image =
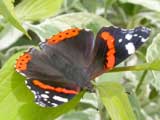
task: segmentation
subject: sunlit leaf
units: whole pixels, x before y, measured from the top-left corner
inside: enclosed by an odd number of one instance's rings
[[[3,50],[7,48],[18,40],[18,38],[22,36],[24,34],[18,30],[14,27],[7,24],[7,26],[6,24],[4,28],[0,33],[0,39],[1,37],[0,42],[0,50]]]
[[[109,72],[106,72],[106,73],[102,75],[97,78],[96,79],[97,82],[102,83],[100,82],[104,83],[102,82],[107,82],[111,81],[114,82],[112,81],[116,82],[120,80],[123,76],[124,73],[122,72],[113,73]]]
[[[16,9],[16,13],[19,17],[20,19],[24,21],[24,20],[27,21],[25,20],[34,21],[44,19],[54,15],[59,9],[63,1],[64,0],[24,0],[19,4],[17,5],[15,9]]]
[[[152,66],[156,68],[158,69],[156,70],[160,70],[160,51],[159,53],[160,49],[160,34],[158,34],[153,40],[152,44],[148,47],[146,57],[147,62],[153,62]],[[157,88],[155,89],[160,90],[160,72],[156,71],[152,71],[153,75],[153,77],[152,84]]]
[[[22,26],[19,20],[15,14],[14,9],[14,8],[13,4],[14,0],[0,0],[0,14],[2,14],[5,18],[7,21],[8,21],[15,27],[25,34],[30,38],[28,34]]]
[[[112,24],[108,22],[108,21],[101,17],[93,14],[87,13],[70,13],[72,14],[67,14],[63,15],[50,19],[49,19],[45,21],[40,24],[36,25],[28,24],[29,29],[30,29],[36,33],[41,39],[43,41],[47,38],[56,33],[60,31],[62,31],[71,27],[89,28],[95,32],[95,33],[103,26],[108,26]]]
[[[160,13],[158,12],[142,12],[140,13],[139,13],[137,17],[145,18],[149,20],[152,24],[156,25],[156,27],[160,27]],[[154,19],[153,20],[153,18],[154,18]]]
[[[135,120],[145,120],[143,114],[142,116],[141,109],[139,103],[139,102],[136,95],[133,93],[132,93],[128,95],[131,105],[137,119]]]
[[[98,90],[98,92],[102,101],[106,108],[108,112],[111,117],[112,120],[136,120],[136,119],[131,106],[127,95],[125,92],[124,88],[118,83],[116,82],[102,82],[104,83],[100,83],[96,85],[96,87]]]
[[[160,8],[159,10],[160,6],[160,1],[158,0],[118,0],[124,3],[130,3],[142,6],[155,11],[160,12]]]

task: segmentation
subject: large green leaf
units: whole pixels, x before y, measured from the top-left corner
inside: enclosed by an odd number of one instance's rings
[[[16,6],[16,14],[18,15],[20,19],[24,21],[24,20],[27,21],[25,20],[34,21],[44,19],[48,17],[53,16],[59,9],[63,1],[64,0],[23,0],[21,3]]]
[[[160,1],[158,0],[118,0],[124,3],[130,3],[142,6],[155,11],[160,12],[160,8],[159,10],[160,6]]]
[[[22,26],[15,14],[14,9],[14,8],[13,4],[14,0],[0,0],[0,14],[2,14],[5,18],[7,21],[8,21],[14,26],[29,37],[30,38],[28,34]]]
[[[67,112],[68,111],[76,106],[82,96],[83,96],[84,92],[82,92],[71,100],[69,103],[67,103],[55,108],[43,108],[37,105],[33,102],[34,100],[32,93],[27,89],[24,83],[25,78],[15,72],[14,67],[13,67],[15,63],[15,59],[22,53],[20,52],[11,57],[5,64],[1,70],[0,73],[0,109],[0,120],[45,120],[49,120],[54,119],[60,115]]]
[[[28,24],[29,29],[30,29],[36,33],[41,39],[43,41],[50,36],[60,31],[62,31],[71,27],[78,27],[85,28],[89,28],[95,32],[95,33],[103,26],[108,26],[112,24],[108,22],[108,21],[101,17],[96,15],[85,12],[81,12],[83,13],[72,13],[63,15],[50,19],[47,20],[37,25]]]
[[[117,82],[104,82],[97,84],[96,87],[98,90],[98,92],[102,101],[106,108],[112,119],[113,120],[136,120],[136,119],[131,106],[127,95],[125,92],[123,87]]]
[[[156,68],[160,70],[160,32],[153,40],[152,44],[148,47],[146,57],[147,62],[153,62],[155,63],[151,66],[158,67]],[[160,72],[156,71],[152,71],[153,77],[152,84],[157,88],[155,89],[160,90]]]

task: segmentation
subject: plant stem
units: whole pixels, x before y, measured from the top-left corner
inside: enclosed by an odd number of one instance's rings
[[[115,68],[109,71],[106,72],[116,72],[129,71],[135,71],[148,70],[149,68],[148,64],[141,64],[143,65],[134,66],[120,67]]]
[[[148,71],[146,69],[143,73],[143,74],[137,86],[135,91],[137,95],[138,95],[140,91],[140,87],[142,84]]]

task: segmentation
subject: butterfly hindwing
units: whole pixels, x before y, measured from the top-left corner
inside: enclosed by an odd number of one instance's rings
[[[34,79],[28,79],[27,81],[26,79],[26,84],[29,89],[31,90],[35,97],[35,101],[36,103],[37,104],[43,107],[55,107],[64,103],[69,102],[77,93],[78,95],[79,90],[77,89],[70,89],[65,87],[65,88],[64,88],[60,86],[52,85],[46,82],[46,81]]]

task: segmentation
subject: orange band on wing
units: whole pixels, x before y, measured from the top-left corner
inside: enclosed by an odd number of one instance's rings
[[[106,60],[107,62],[105,64],[105,69],[110,69],[114,67],[115,63],[115,54],[114,56],[115,52],[115,49],[114,44],[115,40],[113,36],[108,32],[102,32],[101,35],[101,37],[105,42],[108,48],[108,50],[106,54]]]
[[[51,38],[47,39],[47,43],[50,45],[52,45],[60,42],[66,39],[68,39],[74,37],[78,35],[80,31],[80,29],[76,28],[72,28],[74,29],[69,29],[64,31],[52,36]]]
[[[47,85],[43,83],[38,80],[33,80],[33,83],[34,85],[46,90],[49,90],[61,93],[70,94],[78,94],[78,91],[72,90],[67,89],[59,87],[55,87],[48,85]]]
[[[16,66],[16,70],[21,71],[23,71],[27,69],[27,65],[28,63],[32,58],[32,56],[28,53],[27,52],[25,53],[21,56],[20,56],[18,60],[17,58],[16,64],[15,68]]]

